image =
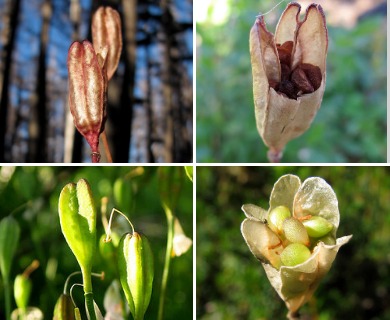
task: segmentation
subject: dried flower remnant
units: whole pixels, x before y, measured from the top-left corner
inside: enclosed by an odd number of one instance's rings
[[[107,75],[109,81],[111,79],[117,68],[121,54],[122,46],[121,21],[119,13],[110,7],[105,7],[101,6],[94,14],[92,20],[92,36],[94,49],[98,53],[105,49],[104,48],[108,47],[107,64]]]
[[[106,119],[107,80],[104,62],[105,62],[107,51],[104,51],[97,56],[91,43],[87,41],[75,42],[70,46],[68,54],[69,90],[69,98],[70,110],[72,114],[76,128],[86,139],[91,148],[92,154],[92,162],[99,162],[100,157],[99,148],[99,135],[103,132]]]
[[[325,88],[326,72],[326,61],[328,42],[328,37],[324,13],[320,5],[312,4],[307,8],[305,17],[302,21],[298,20],[301,8],[298,3],[290,3],[285,10],[280,19],[274,35],[267,30],[263,16],[258,16],[250,32],[250,51],[252,68],[255,114],[258,131],[264,142],[269,148],[268,157],[271,162],[279,162],[282,156],[283,149],[288,142],[304,133],[309,127],[317,112],[320,107]]]
[[[241,207],[247,217],[241,224],[241,232],[251,252],[262,264],[270,282],[288,308],[290,317],[295,314],[300,307],[312,297],[320,282],[330,269],[340,247],[348,242],[352,236],[346,236],[336,239],[336,234],[339,223],[339,214],[337,198],[333,190],[323,179],[316,177],[309,178],[302,183],[298,177],[293,175],[284,175],[276,182],[270,195],[270,208],[266,210],[252,204],[245,204]],[[301,226],[295,229],[295,235],[291,225],[285,223],[292,220],[302,222],[306,231]],[[269,223],[271,219],[283,225],[281,232]],[[309,231],[310,243],[306,243],[307,231]],[[292,219],[286,212],[292,213]],[[293,234],[293,240],[287,233]],[[300,242],[299,237],[306,240]],[[304,225],[309,221],[308,226]]]

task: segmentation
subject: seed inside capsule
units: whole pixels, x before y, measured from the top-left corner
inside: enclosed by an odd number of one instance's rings
[[[300,243],[309,246],[310,242],[310,240],[307,232],[303,224],[297,219],[293,217],[284,220],[282,228],[285,236],[287,240],[293,243]]]
[[[313,216],[313,217],[307,220],[302,221],[303,224],[306,229],[309,236],[312,237],[317,238],[325,236],[327,234],[333,229],[333,225],[325,219],[319,216]]]
[[[291,215],[289,208],[285,206],[278,206],[271,210],[268,216],[268,224],[272,231],[273,231],[278,234],[282,234],[282,227],[284,220],[292,216]]]
[[[281,256],[280,256],[282,264],[286,266],[294,266],[302,263],[309,259],[311,255],[310,251],[307,247],[302,244],[298,243],[293,243],[289,245],[282,251]]]

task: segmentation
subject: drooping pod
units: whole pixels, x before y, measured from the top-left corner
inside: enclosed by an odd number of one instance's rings
[[[151,298],[152,288],[154,273],[154,264],[152,251],[149,242],[145,236],[135,232],[132,234],[125,234],[121,239],[118,246],[118,266],[121,284],[130,308],[130,310],[135,320],[139,320],[143,319]]]
[[[93,162],[99,162],[100,156],[98,147],[100,133],[104,131],[104,125],[106,120],[107,88],[107,76],[105,68],[105,64],[107,52],[107,48],[97,55],[91,43],[87,41],[75,42],[69,47],[68,58],[69,88],[69,100],[70,110],[74,120],[74,123],[78,131],[84,136],[91,148]]]
[[[94,14],[92,20],[92,36],[94,49],[98,54],[104,47],[108,46],[107,65],[107,77],[110,81],[117,68],[121,54],[122,46],[121,21],[119,13],[114,9],[110,7],[105,7],[101,6]]]

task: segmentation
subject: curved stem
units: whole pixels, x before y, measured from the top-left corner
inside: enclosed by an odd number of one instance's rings
[[[108,162],[111,163],[113,162],[111,153],[109,147],[108,141],[105,130],[101,133],[101,134],[103,145],[107,159]]]
[[[164,303],[166,292],[167,284],[168,280],[172,249],[173,245],[174,227],[174,218],[171,209],[164,205],[164,210],[166,214],[167,222],[168,233],[167,238],[167,244],[166,251],[164,268],[162,278],[159,306],[158,315],[158,320],[162,320],[164,311]]]

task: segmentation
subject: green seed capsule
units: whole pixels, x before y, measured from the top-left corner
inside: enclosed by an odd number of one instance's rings
[[[284,220],[292,216],[291,215],[290,210],[285,206],[279,206],[273,209],[272,209],[268,216],[268,224],[272,231],[273,231],[278,234],[282,234],[282,227]]]
[[[283,231],[285,236],[287,240],[293,243],[300,243],[309,246],[310,242],[310,240],[307,232],[303,224],[298,219],[291,217],[292,218],[287,218],[283,223]]]
[[[27,308],[29,299],[31,293],[32,285],[31,280],[23,274],[20,274],[16,276],[14,283],[14,297],[18,308],[25,310]]]
[[[319,216],[313,216],[313,217],[309,219],[302,222],[307,231],[308,235],[311,237],[317,238],[322,237],[329,233],[333,228],[333,225],[325,219]]]
[[[90,186],[86,180],[82,179],[75,184],[69,183],[63,188],[60,195],[58,207],[61,229],[64,236],[69,246],[76,258],[81,268],[84,277],[90,275],[96,247],[96,211]],[[84,284],[84,290],[88,292],[92,291],[91,284]]]
[[[293,243],[289,245],[282,251],[281,256],[280,256],[282,264],[286,266],[294,266],[302,263],[309,259],[311,255],[310,251],[307,247],[302,244],[298,243]]]
[[[154,274],[153,257],[150,245],[146,237],[134,231],[133,235],[129,234],[125,234],[121,239],[118,246],[118,266],[121,284],[130,308],[130,310],[135,320],[142,320],[150,301],[152,290],[152,286]]]

